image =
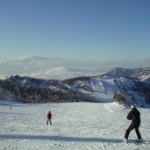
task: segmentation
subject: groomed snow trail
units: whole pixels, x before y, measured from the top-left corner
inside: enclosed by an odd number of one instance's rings
[[[113,103],[102,104],[98,103],[74,103],[50,104],[30,104],[32,105],[26,104],[13,103],[11,110],[9,104],[6,105],[4,101],[0,101],[0,150],[30,150],[28,149],[37,150],[71,150],[124,150],[128,149],[133,150],[146,150],[150,149],[150,126],[149,109],[144,109],[140,108],[142,118],[142,122],[140,130],[142,135],[145,140],[144,143],[132,143],[127,144],[122,142],[124,134],[126,129],[130,123],[126,118],[127,112],[130,109],[124,109]],[[52,121],[53,125],[46,126],[46,114],[48,110],[52,111],[53,117]],[[130,139],[136,139],[135,131],[132,131],[130,135]]]

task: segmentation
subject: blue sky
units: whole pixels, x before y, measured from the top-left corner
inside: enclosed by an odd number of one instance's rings
[[[57,66],[62,67],[70,68],[76,64],[81,67],[80,70],[84,69],[88,64],[90,69],[91,67],[97,65],[101,67],[96,69],[98,74],[101,68],[110,69],[112,67],[122,66],[128,68],[135,67],[150,66],[149,60],[150,56],[150,0],[0,0],[0,58],[3,63],[9,65],[8,60],[12,61],[17,59],[21,60],[24,58],[32,56],[34,60],[42,57],[46,59],[58,58],[61,64]],[[0,65],[1,72],[8,72],[6,67],[2,69]],[[66,66],[67,63],[63,63],[64,59],[70,63],[70,66]],[[112,65],[109,68],[107,68],[107,63]],[[12,74],[15,74],[16,72],[12,70]],[[127,63],[126,61],[131,62],[133,63]],[[70,69],[75,71],[75,68]]]

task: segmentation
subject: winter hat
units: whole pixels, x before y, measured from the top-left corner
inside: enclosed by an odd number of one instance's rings
[[[132,109],[136,107],[136,105],[134,104],[132,105],[131,106]]]

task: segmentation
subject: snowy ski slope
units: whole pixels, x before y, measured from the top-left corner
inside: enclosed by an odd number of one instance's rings
[[[115,103],[73,103],[47,104],[23,104],[15,102],[11,103],[8,101],[0,101],[0,150],[128,150],[126,149],[134,150],[150,150],[150,119],[149,117],[150,109],[146,108],[139,108],[141,115],[142,123],[140,129],[142,135],[145,142],[143,143],[136,143],[132,141],[136,138],[135,131],[132,131],[130,135],[130,142],[126,143],[122,142],[124,135],[126,129],[130,123],[126,118],[127,112],[131,109],[127,108],[124,108]],[[52,121],[53,125],[46,126],[46,114],[48,110],[52,110],[53,117]]]

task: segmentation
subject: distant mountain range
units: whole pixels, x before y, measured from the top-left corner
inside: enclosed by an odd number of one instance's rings
[[[87,77],[85,76],[64,80],[51,80],[37,79],[28,77],[12,76],[4,80],[0,80],[0,99],[16,99],[23,102],[37,103],[67,102],[77,102],[81,101],[96,102],[110,102],[115,101],[121,104],[128,104],[137,103],[137,105],[144,106],[150,103],[150,67],[145,68],[128,69],[122,68],[115,68],[108,72],[104,74],[97,76],[91,76]]]
[[[140,80],[147,81],[150,77],[150,67],[145,67],[147,68],[139,68],[131,69],[119,68],[115,68],[103,75],[114,77],[121,77],[130,78],[128,77],[133,78],[138,78]]]

